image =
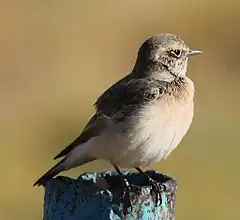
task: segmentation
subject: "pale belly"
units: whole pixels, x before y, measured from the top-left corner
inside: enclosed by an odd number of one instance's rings
[[[193,84],[189,78],[188,83],[184,90],[177,99],[167,95],[161,99],[153,103],[150,103],[139,111],[132,115],[131,120],[117,123],[109,123],[109,126],[98,136],[92,138],[81,146],[75,148],[68,156],[68,164],[66,165],[66,169],[82,164],[91,159],[104,159],[109,161],[113,164],[126,168],[141,167],[149,166],[162,159],[166,159],[171,152],[176,148],[186,134],[191,124],[193,116],[193,103],[194,89]]]
[[[190,99],[179,102],[175,102],[169,103],[164,100],[160,100],[156,104],[152,104],[145,108],[137,115],[133,116],[129,126],[127,130],[123,129],[126,122],[115,124],[113,124],[101,135],[94,138],[74,150],[69,158],[69,167],[74,167],[75,165],[82,164],[82,161],[89,157],[97,159],[104,159],[109,161],[114,164],[124,168],[143,167],[149,166],[167,157],[178,145],[187,132],[191,124],[193,116],[193,99]]]
[[[109,154],[108,160],[121,167],[128,168],[140,166],[145,167],[153,164],[162,159],[165,159],[180,142],[187,132],[191,124],[193,115],[193,101],[191,100],[187,102],[180,102],[168,105],[168,103],[164,104],[161,99],[156,105],[152,105],[146,109],[143,110],[142,113],[135,118],[136,122],[133,127],[126,132],[125,133],[117,132],[118,135],[110,136],[112,137],[111,146],[106,150]]]

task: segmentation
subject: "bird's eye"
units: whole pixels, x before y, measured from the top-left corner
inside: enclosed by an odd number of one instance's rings
[[[173,50],[171,50],[170,53],[171,55],[177,58],[179,58],[181,55],[181,50],[177,49]]]

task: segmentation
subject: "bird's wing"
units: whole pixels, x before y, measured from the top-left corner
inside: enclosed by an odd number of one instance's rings
[[[143,104],[158,98],[161,92],[161,87],[152,80],[148,81],[145,79],[130,79],[131,75],[128,75],[118,82],[111,87],[99,97],[95,104],[96,109],[96,113],[90,120],[85,127],[83,131],[79,137],[68,146],[59,153],[54,159],[57,159],[66,155],[74,148],[79,145],[82,144],[92,138],[101,134],[102,131],[111,123],[116,123],[115,119],[117,118],[117,121],[122,120],[128,116],[133,114],[133,112]]]
[[[93,137],[98,136],[101,132],[109,123],[109,118],[108,118],[102,114],[98,114],[96,113],[89,121],[85,127],[83,131],[77,139],[76,139],[69,145],[64,149],[56,156],[55,155],[54,159],[57,159],[66,155],[74,148],[79,145],[82,144],[87,141]]]
[[[113,119],[115,115],[120,115],[118,114],[122,112],[124,115],[124,112],[131,114],[136,108],[140,108],[142,104],[143,105],[156,99],[160,98],[163,91],[162,82],[151,79],[152,78],[134,78],[126,80],[122,80],[117,83],[110,88],[99,97],[95,104],[96,110]]]

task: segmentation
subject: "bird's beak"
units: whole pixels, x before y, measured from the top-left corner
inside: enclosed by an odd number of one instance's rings
[[[199,55],[203,53],[202,51],[198,50],[192,50],[190,49],[187,54],[189,55],[187,56],[190,56]]]

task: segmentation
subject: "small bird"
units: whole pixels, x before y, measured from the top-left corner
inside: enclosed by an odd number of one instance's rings
[[[54,159],[64,158],[33,184],[36,185],[45,185],[45,183],[59,173],[98,159],[103,159],[109,161],[116,170],[122,179],[126,197],[129,197],[130,185],[121,173],[118,167],[127,168],[136,168],[140,173],[145,174],[139,167],[146,167],[166,158],[180,142],[187,132],[191,124],[194,110],[194,85],[191,79],[186,76],[188,59],[189,56],[201,54],[202,52],[198,50],[192,50],[177,36],[170,34],[160,34],[151,37],[144,42],[139,49],[137,59],[132,72],[124,77],[103,93],[94,104],[96,112],[86,125],[80,136],[67,147],[60,152]],[[149,182],[156,191],[160,194],[161,189],[157,183],[149,177]]]

